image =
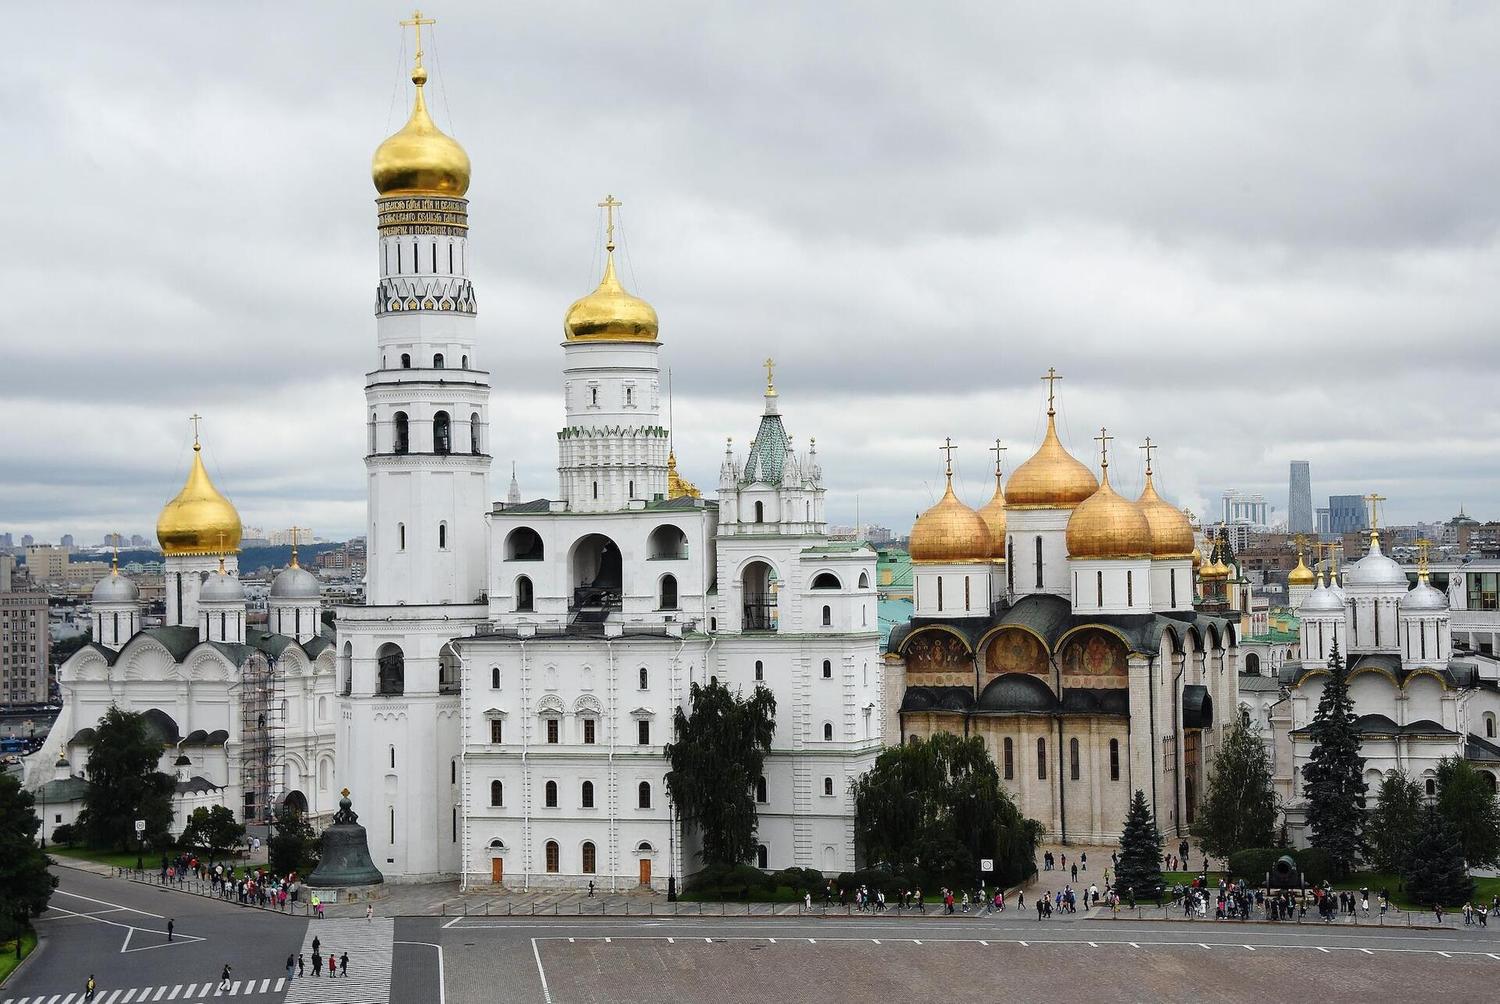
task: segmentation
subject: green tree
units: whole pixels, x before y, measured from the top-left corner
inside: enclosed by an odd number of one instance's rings
[[[1473,896],[1475,884],[1468,875],[1459,835],[1454,827],[1444,818],[1434,804],[1423,809],[1422,824],[1405,873],[1406,891],[1413,900],[1424,905],[1440,904],[1459,907]]]
[[[1162,838],[1142,790],[1137,789],[1128,810],[1120,843],[1120,858],[1116,873],[1116,888],[1122,895],[1132,891],[1137,899],[1154,898],[1163,884],[1161,868],[1162,852]]]
[[[668,792],[685,825],[695,828],[701,837],[703,863],[709,866],[749,863],[756,851],[757,814],[754,788],[763,771],[764,759],[775,732],[776,701],[770,690],[758,685],[747,699],[712,679],[707,686],[693,684],[690,691],[691,717],[679,706],[674,719],[674,740],[664,748],[671,766],[666,778]]]
[[[1437,793],[1436,804],[1439,812],[1458,834],[1469,867],[1490,867],[1500,860],[1500,807],[1486,777],[1460,756],[1455,755],[1442,759],[1436,771]]]
[[[29,919],[45,911],[57,880],[48,870],[48,859],[36,840],[41,821],[35,812],[33,794],[22,789],[18,778],[7,772],[0,772],[0,939],[7,940],[18,937],[28,924]]]
[[[223,852],[234,849],[243,841],[246,831],[245,826],[237,821],[232,810],[222,804],[209,807],[199,807],[192,812],[179,841],[182,845],[206,850],[211,859],[217,859]]]
[[[1269,758],[1258,727],[1237,719],[1227,731],[1213,761],[1207,791],[1190,830],[1210,856],[1224,858],[1243,848],[1267,846],[1273,840],[1279,808],[1273,788]]]
[[[1341,877],[1351,872],[1364,849],[1363,831],[1366,785],[1363,779],[1365,760],[1360,754],[1361,741],[1349,691],[1345,664],[1335,642],[1328,664],[1330,673],[1308,732],[1313,744],[1308,764],[1303,770],[1304,795],[1308,802],[1309,844],[1326,852],[1335,877]]]
[[[927,739],[883,750],[873,769],[855,782],[856,842],[864,860],[897,874],[914,876],[928,886],[939,884],[965,888],[979,879],[978,862],[987,858],[995,859],[994,881],[1007,884],[1025,879],[1035,872],[1035,851],[1041,835],[1041,824],[1023,817],[1003,785],[982,739],[939,732]]]
[[[316,868],[319,858],[319,837],[305,815],[293,806],[283,803],[278,809],[272,821],[272,831],[267,842],[269,867],[274,874],[283,875],[293,872],[303,876],[309,875]]]
[[[140,850],[142,845],[161,847],[170,845],[171,797],[175,784],[171,777],[157,769],[163,748],[148,728],[143,715],[111,706],[95,729],[95,737],[87,763],[88,785],[79,822],[89,847]],[[135,820],[145,819],[144,840],[136,842]]]
[[[1366,830],[1371,860],[1379,870],[1399,874],[1405,871],[1422,825],[1423,796],[1419,787],[1402,772],[1394,770],[1384,778],[1379,789],[1376,806],[1367,821]]]

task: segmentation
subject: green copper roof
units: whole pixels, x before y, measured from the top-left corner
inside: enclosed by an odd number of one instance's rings
[[[759,482],[771,485],[781,485],[789,445],[780,414],[763,414],[757,435],[750,448],[741,478],[741,485]]]

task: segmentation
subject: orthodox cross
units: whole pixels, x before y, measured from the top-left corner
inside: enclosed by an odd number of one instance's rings
[[[1063,379],[1056,374],[1055,368],[1049,367],[1048,373],[1040,378],[1049,383],[1048,393],[1048,415],[1054,414],[1055,381]]]
[[[952,475],[952,452],[958,448],[953,446],[951,441],[951,437],[945,437],[945,445],[939,448],[940,452],[945,452],[946,466],[946,474],[950,479]]]
[[[413,11],[412,17],[398,22],[404,27],[413,27],[415,31],[415,66],[420,68],[423,53],[421,42],[421,27],[425,25],[433,25],[437,23],[435,19],[423,17],[422,13],[419,9]]]
[[[1108,464],[1108,442],[1112,441],[1115,437],[1107,436],[1107,428],[1101,427],[1100,435],[1092,438],[1101,443],[1101,468],[1107,470]]]
[[[299,526],[293,526],[288,529],[291,536],[291,556],[290,563],[293,567],[298,565],[297,556],[298,534],[306,529]]]
[[[1433,541],[1426,538],[1419,538],[1416,542],[1419,552],[1419,573],[1424,579],[1428,571],[1428,567],[1429,550]]]
[[[1160,447],[1152,443],[1151,439],[1148,435],[1140,448],[1146,452],[1146,466],[1145,473],[1149,478],[1152,474],[1152,452]]]
[[[767,357],[764,362],[763,365],[767,373],[767,383],[766,394],[769,395],[775,393],[773,379],[774,368],[775,364],[773,358]]]
[[[195,413],[190,416],[189,421],[193,424],[194,438],[194,442],[195,448],[199,446],[199,424],[202,419],[201,415]]]
[[[1001,474],[1001,465],[1003,453],[1008,449],[1002,445],[1002,440],[997,438],[993,447],[989,448],[989,452],[996,452],[996,468],[995,473],[998,478]]]
[[[1385,501],[1386,498],[1375,493],[1364,496],[1364,500],[1370,504],[1371,532],[1378,530],[1378,507],[1379,503]]]
[[[597,204],[599,208],[605,208],[607,215],[607,237],[606,248],[611,252],[615,249],[613,216],[614,210],[623,204],[611,194],[606,196],[605,200]]]

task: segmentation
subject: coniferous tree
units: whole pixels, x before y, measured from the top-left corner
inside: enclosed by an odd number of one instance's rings
[[[1241,849],[1267,846],[1273,838],[1278,814],[1278,801],[1273,789],[1270,761],[1258,727],[1237,719],[1227,732],[1214,758],[1206,793],[1191,828],[1192,834],[1201,841],[1205,853],[1223,859]]]
[[[1461,840],[1455,829],[1440,813],[1435,805],[1429,805],[1423,811],[1422,824],[1406,870],[1405,879],[1407,893],[1414,901],[1429,906],[1437,902],[1447,906],[1460,906],[1473,896],[1475,884],[1468,874],[1463,854]]]
[[[1377,803],[1368,820],[1366,829],[1371,859],[1380,871],[1400,874],[1405,871],[1422,825],[1423,797],[1420,788],[1402,772],[1394,770],[1383,779],[1379,790]]]
[[[1464,759],[1455,755],[1442,759],[1436,771],[1437,792],[1436,803],[1439,812],[1459,837],[1465,858],[1470,867],[1490,867],[1500,858],[1500,804],[1483,775]]]
[[[48,860],[35,839],[42,820],[36,814],[32,794],[22,789],[18,778],[6,772],[0,772],[0,939],[8,940],[19,935],[31,918],[44,912],[58,880],[48,870]]]
[[[747,699],[712,679],[707,686],[693,684],[690,691],[692,711],[690,718],[679,706],[674,719],[674,740],[664,748],[672,768],[666,776],[667,789],[683,821],[697,830],[702,840],[702,860],[706,866],[750,863],[756,851],[757,814],[754,789],[775,731],[776,700],[770,690],[758,685]]]
[[[87,763],[89,786],[83,797],[84,806],[78,823],[91,847],[138,851],[145,846],[164,846],[170,843],[172,777],[157,769],[163,752],[161,742],[150,733],[144,715],[111,706],[96,728]],[[144,838],[136,838],[135,820],[145,820]]]
[[[1120,858],[1116,874],[1116,888],[1122,895],[1132,891],[1137,899],[1154,898],[1163,884],[1161,868],[1162,852],[1162,838],[1142,791],[1137,789],[1128,811],[1120,843]]]
[[[1342,877],[1352,871],[1364,848],[1363,831],[1366,785],[1363,779],[1365,760],[1360,754],[1361,739],[1357,729],[1344,661],[1335,642],[1328,664],[1330,673],[1311,724],[1308,729],[1313,746],[1308,765],[1303,769],[1304,795],[1308,802],[1309,844],[1326,852],[1335,877]]]

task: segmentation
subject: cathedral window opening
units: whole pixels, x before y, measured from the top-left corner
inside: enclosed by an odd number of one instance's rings
[[[376,415],[371,413],[368,434],[368,452],[373,455],[377,449],[377,430],[378,428]]]
[[[831,660],[824,659],[822,663],[822,677],[825,679],[832,679],[832,671]]]
[[[1177,607],[1176,578],[1176,569],[1169,569],[1169,606],[1175,609]]]
[[[451,432],[450,417],[446,411],[437,411],[433,419],[433,452],[440,455],[447,455],[451,453]]]
[[[1493,739],[1497,737],[1497,726],[1496,715],[1492,712],[1486,712],[1484,716],[1485,738]]]
[[[754,677],[755,681],[760,682],[764,680],[764,668],[763,661],[757,660],[754,665]]]
[[[1428,797],[1434,797],[1436,794],[1436,788],[1435,779],[1428,777],[1425,782],[1425,792]]]
[[[389,761],[390,769],[396,769],[396,751],[394,745],[388,747],[389,753]]]
[[[480,418],[477,412],[471,413],[469,425],[470,431],[470,443],[472,455],[478,455],[482,453],[481,442],[481,431]]]
[[[761,501],[756,501],[754,504],[755,523],[760,523],[764,522],[764,503]]]
[[[1035,561],[1035,588],[1040,589],[1043,587],[1043,543],[1041,535],[1037,535],[1034,539]]]
[[[637,722],[638,730],[638,745],[645,746],[650,745],[650,722],[646,720],[641,720]]]
[[[1133,571],[1127,570],[1126,575],[1127,597],[1127,607],[1133,607]]]
[[[969,576],[965,575],[964,580],[964,608],[967,613],[971,608],[971,585]]]
[[[393,417],[394,429],[393,452],[397,454],[405,454],[409,451],[408,417],[405,412],[397,411]]]
[[[638,786],[638,808],[645,809],[649,809],[652,807],[651,796],[651,786],[649,782],[641,781]]]
[[[456,805],[451,808],[451,842],[456,844],[458,833],[458,818],[457,807]]]
[[[498,690],[501,686],[501,673],[500,668],[497,666],[492,668],[492,689]]]
[[[837,577],[831,572],[823,572],[814,577],[811,588],[818,590],[837,590],[841,588],[841,584]]]
[[[1096,571],[1096,606],[1102,608],[1104,604],[1104,583],[1102,571]]]
[[[582,872],[585,874],[594,874],[596,871],[596,851],[595,844],[590,841],[585,841],[582,846]]]
[[[586,718],[582,720],[583,734],[583,743],[586,745],[593,745],[596,741],[596,721],[592,718]]]
[[[590,386],[590,406],[597,407],[598,403],[598,390],[597,386]]]
[[[1014,592],[1015,586],[1014,568],[1015,564],[1015,547],[1013,537],[1009,537],[1007,543],[1007,588],[1009,592]]]
[[[643,691],[648,689],[648,680],[649,682],[648,669],[645,667],[639,668],[638,689]]]
[[[445,369],[445,364],[444,355],[441,353],[435,353],[433,359],[433,369]]]
[[[546,722],[546,742],[549,744],[557,744],[559,741],[559,720],[555,718],[549,718],[545,720]]]
[[[521,576],[516,579],[515,602],[515,608],[517,612],[532,612],[534,608],[534,594],[532,581],[526,576]]]
[[[398,523],[398,551],[404,551],[406,547],[406,531],[404,523]]]
[[[388,841],[390,845],[395,845],[395,812],[394,807],[388,808],[388,824],[389,828]]]
[[[440,522],[438,529],[438,545],[440,549],[447,549],[448,544],[447,537],[447,527],[446,522]]]
[[[599,496],[598,482],[597,480],[592,482],[592,499],[597,500]]]
[[[450,784],[457,784],[457,761],[456,760],[450,760]]]
[[[1079,739],[1072,737],[1069,741],[1070,771],[1070,779],[1077,782],[1080,778],[1080,772],[1081,764]]]
[[[627,492],[628,498],[633,499],[635,498],[634,485],[633,479],[628,481],[628,487]]]
[[[404,694],[404,655],[400,647],[393,643],[386,643],[377,651],[378,677],[378,694],[386,696],[399,696]]]
[[[448,246],[448,270],[451,275],[454,270],[454,248],[451,241]]]
[[[1014,746],[1012,738],[1006,736],[1003,741],[1003,776],[1005,780],[1014,780],[1015,775],[1014,764]]]
[[[326,697],[319,696],[317,706],[317,716],[320,721],[327,720],[328,702]]]
[[[1420,651],[1419,658],[1426,659],[1427,655],[1426,650],[1426,636],[1425,625],[1419,625],[1419,631]],[[1408,631],[1408,640],[1409,638],[1409,629]]]
[[[352,643],[346,642],[340,668],[341,679],[340,696],[350,696],[352,689]]]
[[[1038,738],[1036,741],[1037,757],[1037,778],[1040,780],[1047,780],[1046,747],[1046,742],[1045,738]]]
[[[822,608],[822,626],[831,626],[831,607],[825,604]]]
[[[490,720],[490,743],[497,745],[502,744],[503,740],[503,720],[498,718]]]
[[[648,540],[648,552],[651,560],[681,560],[688,558],[688,543],[686,535],[679,527],[671,524],[664,524],[657,527],[652,531]]]
[[[492,780],[490,784],[490,805],[493,807],[503,807],[504,803],[503,798],[503,782],[499,780]]]
[[[545,783],[544,792],[544,800],[546,808],[556,808],[558,805],[557,792],[557,783],[553,780],[549,780]]]
[[[594,786],[592,781],[584,780],[581,785],[580,800],[580,804],[582,808],[594,808]]]
[[[506,537],[506,561],[540,561],[544,559],[545,548],[540,536],[533,528],[523,526],[515,529]]]
[[[768,799],[767,780],[763,775],[757,778],[755,786],[755,801],[759,804],[767,804]]]
[[[434,241],[431,246],[431,257],[432,271],[435,275],[437,272],[437,245]]]
[[[633,406],[633,388],[627,386],[624,391],[625,403],[627,407]]]
[[[674,610],[678,608],[678,588],[675,576],[668,574],[663,576],[660,583],[659,598],[659,608],[665,610]]]
[[[768,869],[768,849],[766,845],[762,844],[757,846],[757,867],[761,869]]]
[[[747,631],[776,631],[776,578],[773,568],[765,561],[751,561],[742,572],[743,629]]]
[[[469,367],[469,359],[466,353],[461,356],[461,369],[467,370]]]
[[[1118,738],[1109,740],[1109,759],[1110,781],[1120,781],[1120,767],[1119,744]]]
[[[403,252],[402,245],[398,242],[396,243],[397,259],[397,274],[401,274],[404,268],[403,257]]]
[[[824,741],[832,741],[834,737],[833,727],[832,723],[826,722],[823,725],[823,735]]]
[[[402,353],[401,358],[401,368],[406,369],[411,368],[411,357],[409,353]]]
[[[942,576],[940,574],[937,578],[937,611],[942,612],[944,608],[944,584]]]
[[[833,780],[830,776],[823,779],[823,792],[825,796],[832,796],[834,793],[833,784]]]
[[[546,841],[544,852],[546,873],[555,874],[559,872],[560,864],[559,846],[557,842],[553,840]]]

